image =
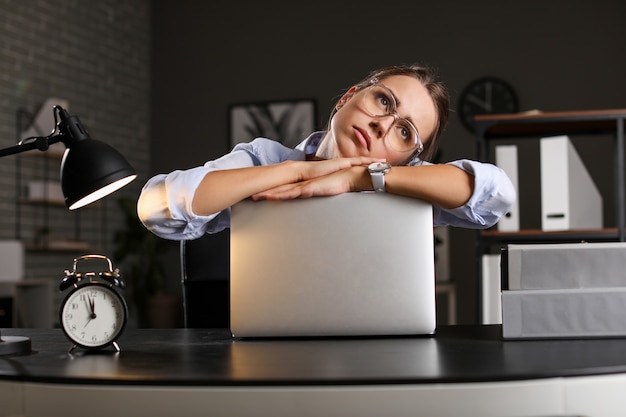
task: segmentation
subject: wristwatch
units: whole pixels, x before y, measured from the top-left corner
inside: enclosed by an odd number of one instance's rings
[[[389,172],[391,168],[391,164],[384,162],[375,162],[368,165],[368,170],[370,174],[374,190],[378,192],[386,192],[384,175]]]

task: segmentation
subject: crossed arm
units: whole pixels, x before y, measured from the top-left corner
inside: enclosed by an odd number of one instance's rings
[[[206,174],[196,190],[192,202],[192,209],[195,214],[201,216],[218,212],[246,198],[274,200],[282,200],[341,194],[347,192],[373,190],[370,176],[366,166],[377,159],[362,157],[333,159],[321,161],[286,161],[278,164],[214,171]],[[473,175],[453,165],[440,164],[419,166],[394,166],[385,177],[387,192],[423,199],[444,208],[453,208],[465,204],[471,196],[474,188]]]

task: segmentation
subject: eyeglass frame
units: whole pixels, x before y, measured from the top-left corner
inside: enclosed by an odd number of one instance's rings
[[[399,152],[414,152],[409,159],[413,159],[424,151],[424,147],[419,131],[415,125],[409,120],[407,118],[401,117],[397,110],[397,99],[393,91],[388,87],[383,84],[381,80],[373,79],[368,85],[362,88],[363,94],[361,101],[365,100],[367,90],[377,87],[381,87],[387,91],[392,102],[392,111],[386,114],[376,115],[371,113],[367,110],[367,106],[365,106],[365,110],[368,115],[379,118],[391,116],[394,120],[390,127],[396,124],[398,120],[403,120],[413,129],[416,136],[416,145],[414,149],[403,151],[397,150],[392,147],[395,150]],[[386,139],[390,129],[385,134],[385,139]]]

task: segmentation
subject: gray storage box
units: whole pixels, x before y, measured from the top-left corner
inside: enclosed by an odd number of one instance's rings
[[[626,287],[626,242],[614,242],[610,243],[576,243],[554,244],[511,244],[507,246],[508,267],[504,274],[509,284],[502,287],[510,290],[545,289],[568,289],[602,287]]]
[[[615,287],[613,288],[599,288],[548,290],[515,290],[502,292],[503,322],[503,338],[508,339],[611,337],[626,336],[626,287]]]

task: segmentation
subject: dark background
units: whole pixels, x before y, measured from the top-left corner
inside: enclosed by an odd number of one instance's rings
[[[444,161],[465,157],[476,158],[475,139],[461,124],[455,113],[457,99],[462,89],[474,79],[488,75],[501,77],[514,86],[520,99],[521,110],[539,109],[545,111],[626,108],[626,69],[624,23],[626,4],[618,0],[517,2],[487,1],[401,1],[372,4],[356,1],[332,2],[255,2],[249,1],[211,2],[198,0],[152,1],[152,174],[196,166],[229,151],[228,126],[228,107],[237,103],[304,98],[315,98],[317,105],[317,127],[322,128],[335,101],[345,90],[373,69],[390,64],[422,62],[436,67],[451,93],[453,110],[450,124],[441,143]],[[475,321],[474,230],[452,229],[451,234],[451,275],[458,285],[459,323],[470,323]],[[611,141],[604,138],[575,138],[575,143],[605,199],[605,224],[612,225],[614,220]],[[540,227],[540,211],[537,140],[529,140],[520,145],[520,198],[522,227]]]

